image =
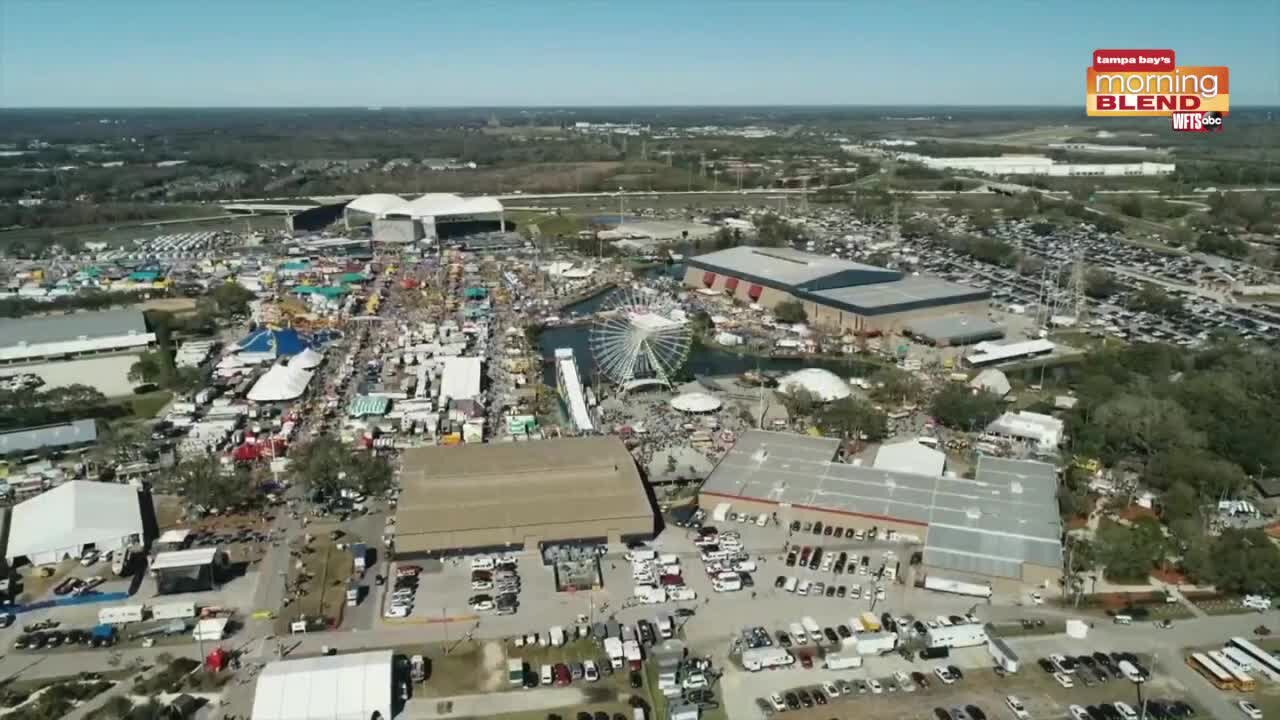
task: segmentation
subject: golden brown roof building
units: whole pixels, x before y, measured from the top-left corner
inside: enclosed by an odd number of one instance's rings
[[[535,550],[540,542],[599,539],[614,542],[653,535],[655,528],[654,512],[639,471],[626,448],[617,437],[583,437],[512,443],[419,448],[407,451],[403,457],[402,490],[397,510],[396,552],[400,556],[483,548],[518,547]]]

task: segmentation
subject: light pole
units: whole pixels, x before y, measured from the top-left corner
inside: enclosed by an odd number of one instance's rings
[[[623,194],[623,186],[618,186],[620,212],[619,213],[619,228],[625,223],[625,197]]]

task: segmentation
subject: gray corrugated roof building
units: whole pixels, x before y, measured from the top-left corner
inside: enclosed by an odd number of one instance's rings
[[[815,290],[898,280],[903,277],[902,273],[870,265],[785,248],[738,246],[686,259],[688,264],[708,271],[729,274],[792,292],[798,289]]]
[[[55,449],[95,443],[97,439],[96,422],[91,419],[82,419],[63,424],[51,425],[0,433],[0,455],[21,452],[30,452],[45,448]]]
[[[24,345],[33,345],[77,340],[147,334],[147,330],[143,313],[134,309],[113,309],[91,312],[83,312],[61,315],[39,316],[0,320],[0,348]]]
[[[924,562],[931,567],[1005,578],[1022,578],[1024,562],[1054,569],[1060,565],[1062,532],[1056,498],[1057,480],[1055,467],[1044,463],[981,457],[973,479],[949,476],[931,476],[836,462],[839,440],[757,430],[744,433],[708,478],[701,491],[717,500],[738,498],[927,527]]]
[[[797,298],[865,316],[873,316],[990,299],[991,291],[961,285],[933,277],[905,276],[902,272],[792,249],[740,246],[689,258],[686,263],[709,274],[730,276],[788,293]]]
[[[939,345],[965,345],[987,340],[1003,338],[1006,334],[1002,327],[986,318],[968,315],[949,315],[943,317],[918,319],[910,322],[906,329],[911,335]]]

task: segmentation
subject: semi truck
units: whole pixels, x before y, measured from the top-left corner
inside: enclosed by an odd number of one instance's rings
[[[977,597],[988,598],[992,597],[992,588],[988,585],[964,582],[931,575],[925,578],[924,585],[925,589],[941,592]]]
[[[996,666],[1001,668],[1007,673],[1013,674],[1017,672],[1019,667],[1019,659],[1017,655],[1002,638],[990,637],[987,644],[989,652],[994,660]]]

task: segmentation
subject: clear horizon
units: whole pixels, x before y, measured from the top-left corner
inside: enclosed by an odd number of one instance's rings
[[[970,9],[955,3],[929,2],[903,6],[799,0],[784,3],[705,1],[696,5],[659,0],[639,6],[597,2],[518,4],[491,0],[460,7],[426,2],[365,6],[328,0],[265,4],[236,0],[202,6],[135,0],[124,18],[119,5],[48,1],[0,3],[0,109],[333,109],[374,107],[393,109],[627,107],[756,107],[1083,108],[1085,70],[1096,48],[1173,48],[1180,64],[1230,66],[1233,107],[1280,107],[1280,1],[1243,0],[1209,11],[1205,3],[1185,1],[1116,3],[1091,0],[1051,8],[999,0]]]

